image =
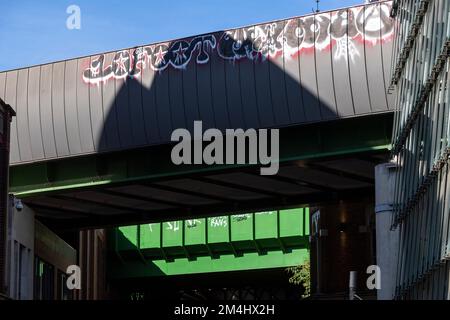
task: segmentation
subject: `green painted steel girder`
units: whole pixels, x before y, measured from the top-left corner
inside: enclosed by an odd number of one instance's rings
[[[154,180],[193,174],[248,167],[251,165],[174,165],[170,159],[172,145],[161,145],[119,152],[105,153],[73,158],[62,158],[51,161],[30,163],[11,167],[10,172],[10,192],[23,198],[33,196],[70,190],[92,188],[115,184],[126,184],[144,180]],[[391,146],[392,120],[392,113],[385,113],[370,116],[318,123],[280,129],[280,163],[292,161],[354,154],[377,150],[389,150]]]
[[[277,268],[296,265],[308,259],[309,237],[309,208],[296,208],[286,210],[270,211],[185,220],[127,226],[111,229],[110,251],[114,252],[120,262],[113,260],[112,277],[142,277],[164,275],[173,275],[212,272]]]
[[[207,256],[197,257],[194,261],[187,258],[177,258],[172,261],[147,259],[144,261],[129,261],[124,264],[120,262],[112,262],[109,266],[108,273],[111,278],[139,278],[157,276],[166,276],[216,272],[251,270],[261,269],[284,268],[299,265],[310,258],[308,249],[304,248],[302,249],[294,249],[288,253],[284,253],[280,251],[270,251],[263,255],[256,252],[245,253],[241,256],[237,256],[230,254],[223,255],[218,259]]]

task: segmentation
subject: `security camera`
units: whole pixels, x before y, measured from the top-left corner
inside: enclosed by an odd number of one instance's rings
[[[15,206],[16,210],[20,212],[21,211],[23,210],[23,204],[21,200],[20,199],[16,199],[15,202]]]

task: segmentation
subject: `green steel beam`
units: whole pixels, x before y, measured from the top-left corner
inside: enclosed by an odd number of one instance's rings
[[[186,258],[179,258],[172,261],[158,260],[152,260],[148,259],[145,264],[141,260],[130,261],[126,261],[124,265],[119,262],[111,262],[108,272],[110,277],[115,279],[126,278],[137,278],[157,276],[167,276],[219,272],[279,268],[283,268],[300,265],[305,261],[309,259],[309,253],[307,248],[302,249],[294,249],[288,253],[284,253],[281,251],[271,251],[261,255],[256,252],[245,253],[241,256],[236,256],[232,254],[222,255],[218,258],[213,258],[209,256],[198,257],[194,260],[189,260]]]
[[[170,158],[172,145],[164,145],[112,153],[105,153],[73,158],[64,158],[52,161],[12,166],[10,170],[10,191],[16,195],[25,198],[31,196],[54,193],[76,189],[84,189],[134,183],[147,180],[153,181],[202,173],[214,172],[226,170],[242,170],[255,166],[245,165],[174,165]],[[381,150],[389,150],[391,145],[392,121],[392,113],[387,113],[370,116],[333,121],[280,129],[280,163],[287,163],[291,161],[343,156]]]
[[[125,278],[175,275],[214,272],[279,268],[297,265],[308,259],[309,235],[309,208],[296,208],[284,210],[277,210],[216,217],[201,218],[118,227],[110,230],[109,252],[115,257],[119,258],[110,260],[110,275],[114,278]]]

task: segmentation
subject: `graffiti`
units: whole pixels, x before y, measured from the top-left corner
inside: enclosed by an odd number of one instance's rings
[[[222,59],[233,62],[244,59],[264,61],[282,55],[287,59],[292,58],[303,52],[307,54],[313,50],[319,51],[328,50],[333,47],[333,58],[337,60],[349,58],[353,60],[361,54],[358,50],[357,42],[366,42],[374,45],[380,41],[385,41],[391,38],[394,28],[393,21],[390,17],[391,2],[377,4],[346,9],[291,19],[227,31],[216,34],[201,35],[188,40],[184,39],[175,41],[171,43],[162,43],[116,52],[109,64],[105,64],[105,54],[91,60],[89,65],[83,72],[82,76],[85,83],[98,85],[106,82],[110,79],[121,79],[125,80],[129,77],[139,77],[145,69],[150,68],[155,71],[162,72],[170,66],[177,70],[184,70],[194,59],[196,64],[205,64],[209,62],[211,54],[216,54]]]
[[[186,219],[186,224],[188,228],[194,228],[201,224],[202,222],[201,220],[197,219],[188,219],[187,221]]]
[[[275,211],[262,211],[264,212],[258,212],[254,214],[256,215],[271,215],[275,213]]]
[[[336,44],[335,60],[348,57],[353,58],[359,54],[353,41],[360,40],[375,43],[391,36],[393,31],[393,21],[389,18],[390,3],[340,10],[331,13],[327,13],[287,20],[283,22],[273,23],[224,32],[220,38],[217,47],[218,55],[224,59],[236,61],[245,58],[253,60],[257,58],[264,60],[284,53],[285,57],[293,56],[309,49],[324,50],[330,48],[332,42]]]
[[[218,217],[214,217],[210,218],[210,226],[213,227],[227,227],[228,223],[228,218],[225,216],[220,216]]]
[[[169,222],[165,223],[167,224],[166,230],[170,230],[175,232],[179,230],[180,230],[180,221],[171,221],[173,222]]]
[[[110,65],[105,66],[105,55],[103,54],[91,62],[89,67],[83,73],[83,79],[86,83],[97,84],[107,81],[112,78],[117,79],[124,79],[127,77],[139,77],[144,69],[150,67],[156,71],[164,71],[169,65],[176,69],[185,69],[197,51],[196,60],[196,64],[204,64],[209,62],[209,52],[216,48],[216,39],[214,35],[205,35],[196,37],[189,41],[185,40],[180,40],[170,44],[160,44],[136,48],[132,50],[132,54],[127,50],[120,51],[115,54]]]
[[[252,215],[248,213],[247,214],[243,214],[233,215],[232,218],[236,222],[245,220],[250,219]]]

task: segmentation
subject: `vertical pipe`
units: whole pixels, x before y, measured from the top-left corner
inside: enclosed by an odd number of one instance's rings
[[[350,271],[349,282],[349,300],[355,300],[356,289],[357,285],[357,271]]]

